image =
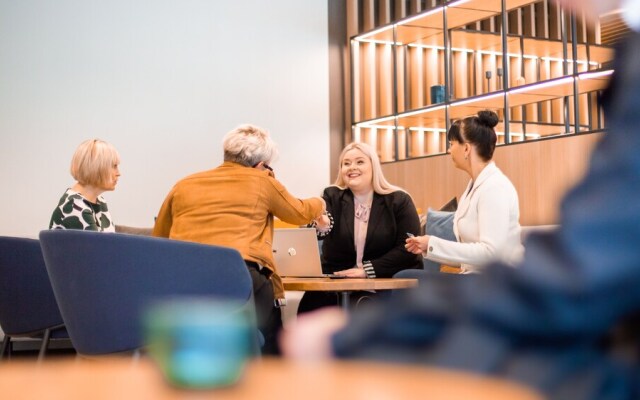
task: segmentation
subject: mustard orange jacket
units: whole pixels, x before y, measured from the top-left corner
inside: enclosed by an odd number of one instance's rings
[[[248,167],[232,162],[225,162],[217,168],[191,175],[177,182],[166,198],[158,214],[153,232],[154,236],[236,248],[245,260],[257,262],[274,272],[271,276],[274,287],[275,298],[284,298],[284,291],[281,280],[277,273],[272,253],[273,221],[274,216],[286,222],[298,225],[307,224],[322,213],[324,204],[321,198],[299,199],[290,194],[282,184],[274,177],[272,172]]]

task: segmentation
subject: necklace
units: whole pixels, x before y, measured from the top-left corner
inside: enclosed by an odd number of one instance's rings
[[[354,197],[355,211],[355,217],[365,223],[368,223],[371,207],[371,202],[365,203],[362,202],[358,199]]]

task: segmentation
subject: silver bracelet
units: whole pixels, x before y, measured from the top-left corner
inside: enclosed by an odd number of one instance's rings
[[[326,211],[322,214],[327,215],[330,221],[328,231],[324,232],[317,231],[317,236],[321,238],[323,238],[327,236],[332,230],[334,225],[334,221],[333,216],[328,212]],[[317,223],[314,219],[308,226],[317,229]]]

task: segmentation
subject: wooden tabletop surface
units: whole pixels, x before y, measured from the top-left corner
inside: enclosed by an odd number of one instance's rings
[[[283,277],[283,283],[285,290],[296,291],[347,291],[370,290],[380,290],[401,289],[413,287],[418,285],[417,279],[398,279],[394,278],[358,279],[347,278],[343,279],[319,278],[303,278]]]
[[[367,362],[335,361],[312,363],[302,363],[281,359],[264,358],[250,363],[239,383],[228,388],[209,390],[181,390],[173,388],[165,383],[159,371],[152,362],[144,358],[137,361],[125,358],[109,358],[97,360],[69,359],[61,361],[46,361],[38,366],[33,360],[4,362],[0,363],[0,398],[14,400],[33,399],[96,400],[109,399],[163,400],[184,399],[249,400],[253,399],[306,400],[348,399],[352,400],[421,399],[533,400],[543,398],[527,388],[511,382],[447,370],[418,366],[398,365]]]

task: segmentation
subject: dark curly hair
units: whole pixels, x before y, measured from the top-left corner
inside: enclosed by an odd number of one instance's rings
[[[488,110],[479,111],[477,116],[473,116],[467,117],[461,120],[456,120],[451,126],[447,134],[447,138],[450,142],[454,140],[463,143],[467,142],[475,146],[478,154],[484,162],[491,160],[496,146],[497,138],[494,128],[497,124],[499,120],[498,116],[495,112]]]

